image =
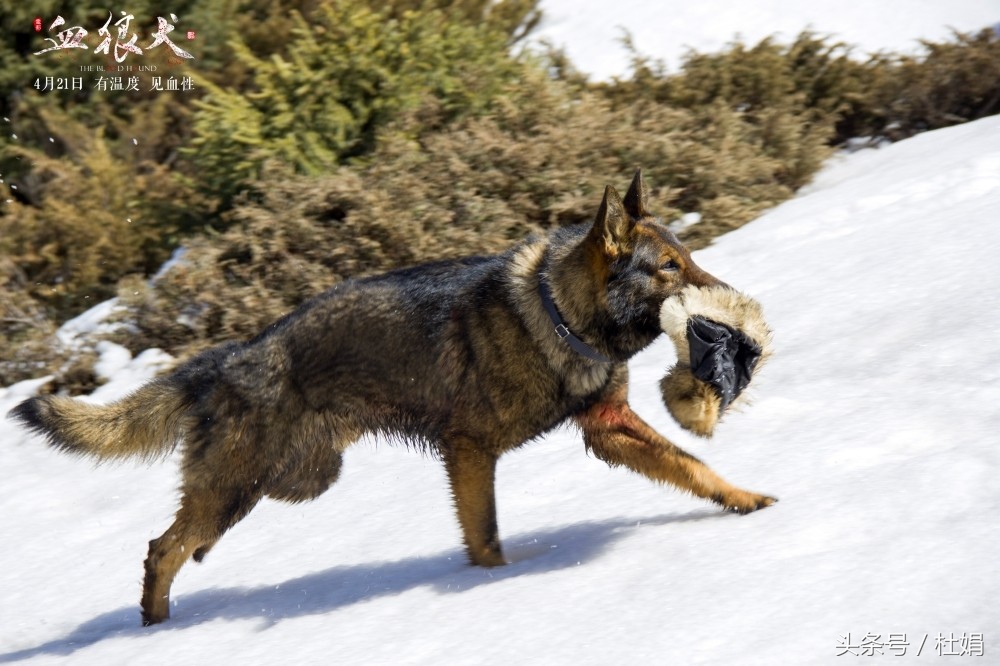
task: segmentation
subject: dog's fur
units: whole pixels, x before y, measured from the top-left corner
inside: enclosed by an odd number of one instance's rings
[[[63,450],[99,458],[158,457],[180,444],[183,450],[181,500],[174,524],[149,546],[141,605],[144,625],[168,619],[170,582],[189,556],[199,562],[225,532],[248,513],[264,495],[294,503],[317,497],[339,477],[343,451],[365,433],[379,433],[423,446],[440,456],[446,467],[469,560],[480,566],[503,565],[494,498],[494,472],[498,457],[570,419],[582,429],[586,448],[612,466],[624,466],[657,481],[667,482],[740,513],[768,506],[774,499],[734,487],[645,424],[627,405],[627,360],[660,334],[660,304],[686,287],[722,285],[698,266],[665,225],[646,212],[646,189],[638,172],[624,200],[609,186],[594,223],[564,228],[520,243],[505,253],[424,265],[339,284],[278,321],[248,342],[225,344],[201,354],[114,404],[97,406],[62,397],[31,398],[10,414]],[[557,336],[539,298],[539,280],[546,280],[568,328],[612,363],[600,363],[578,354]]]

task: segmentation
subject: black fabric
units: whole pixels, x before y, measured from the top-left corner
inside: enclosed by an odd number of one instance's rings
[[[741,331],[697,315],[688,319],[687,338],[690,350],[692,372],[696,377],[712,386],[722,402],[721,409],[726,409],[731,402],[737,398],[751,381],[753,371],[761,355],[761,348]]]

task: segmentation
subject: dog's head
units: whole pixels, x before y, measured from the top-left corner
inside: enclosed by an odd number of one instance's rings
[[[613,187],[607,186],[595,220],[589,230],[578,229],[575,243],[554,245],[565,248],[551,269],[558,284],[573,286],[561,292],[573,323],[600,352],[614,361],[625,361],[665,331],[679,352],[677,362],[660,384],[666,408],[684,428],[709,437],[720,417],[749,384],[756,369],[770,354],[770,333],[759,304],[700,268],[687,250],[661,220],[647,212],[647,188],[638,170],[623,200]]]
[[[563,280],[573,283],[577,299],[576,308],[578,312],[591,303],[594,309],[585,316],[600,330],[598,338],[606,342],[612,358],[624,360],[645,347],[660,334],[659,317],[661,306],[666,299],[680,294],[687,286],[710,287],[725,284],[696,265],[688,251],[662,221],[649,213],[647,208],[648,192],[641,171],[637,171],[623,200],[612,186],[606,187],[595,221],[569,261],[562,263],[569,268]]]

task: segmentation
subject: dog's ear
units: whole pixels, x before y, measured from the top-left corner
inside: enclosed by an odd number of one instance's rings
[[[629,216],[635,219],[640,219],[648,215],[647,209],[648,195],[648,191],[642,177],[641,169],[637,169],[623,202],[625,209]]]
[[[607,186],[595,221],[590,233],[591,238],[596,242],[599,249],[608,257],[615,257],[628,250],[631,245],[631,234],[635,225],[635,221],[626,212],[620,197],[613,187]]]

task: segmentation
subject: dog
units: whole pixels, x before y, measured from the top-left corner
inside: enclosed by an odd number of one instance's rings
[[[170,584],[189,556],[200,562],[220,538],[264,497],[295,503],[313,499],[329,488],[341,473],[343,450],[364,435],[375,433],[423,447],[440,458],[446,469],[469,562],[489,568],[505,563],[498,534],[494,485],[497,458],[570,420],[581,429],[586,449],[613,467],[621,466],[744,514],[771,505],[775,499],[732,486],[701,462],[667,440],[635,414],[627,404],[628,360],[660,335],[660,305],[687,287],[727,287],[695,264],[688,251],[660,220],[647,213],[647,187],[637,171],[624,198],[608,185],[594,222],[564,227],[523,241],[503,253],[427,264],[340,283],[297,308],[248,341],[227,343],[203,352],[113,404],[99,406],[60,396],[34,397],[18,405],[9,414],[59,449],[100,459],[160,457],[182,446],[181,505],[170,528],[149,543],[141,603],[144,626],[168,620]]]

